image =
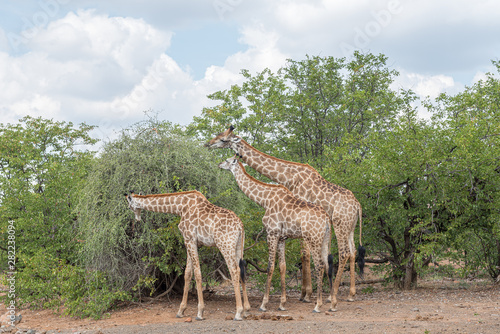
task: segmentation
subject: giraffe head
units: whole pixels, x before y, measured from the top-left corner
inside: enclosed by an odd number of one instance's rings
[[[227,159],[219,164],[218,167],[225,170],[233,171],[238,167],[238,163],[239,164],[237,155]]]
[[[235,145],[241,141],[241,137],[237,136],[233,133],[234,127],[230,126],[226,131],[222,132],[205,144],[206,147],[213,148],[230,148],[234,150],[235,150]]]
[[[133,211],[134,211],[136,221],[140,221],[141,219],[141,208],[137,202],[135,200],[133,196],[133,193],[129,194],[125,194],[128,204],[129,208]]]

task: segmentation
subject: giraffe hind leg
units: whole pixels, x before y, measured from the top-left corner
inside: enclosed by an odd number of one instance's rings
[[[302,278],[301,297],[298,299],[306,303],[311,303],[312,288],[311,271],[310,257],[311,259],[309,247],[305,241],[301,239],[301,255],[302,269],[301,267],[302,274]]]
[[[268,235],[268,249],[269,253],[268,258],[268,271],[267,275],[266,288],[262,303],[258,310],[263,312],[267,311],[267,304],[269,300],[270,288],[274,269],[276,253],[278,241],[278,236],[272,236]]]
[[[286,295],[286,271],[285,248],[285,241],[280,240],[278,244],[279,269],[280,270],[281,290],[281,295],[280,304],[278,310],[281,311],[286,311],[285,305],[287,300]]]
[[[356,293],[355,280],[355,265],[356,255],[354,239],[354,232],[351,232],[349,236],[349,250],[350,272],[350,289],[349,296],[347,300],[347,301],[351,302],[354,301],[354,297]]]
[[[336,307],[338,303],[337,298],[337,296],[339,288],[342,278],[343,270],[349,257],[348,254],[339,247],[339,265],[331,294],[331,306],[330,311],[336,312]]]
[[[176,316],[177,318],[181,318],[184,316],[184,312],[187,307],[188,293],[189,288],[192,277],[193,268],[192,263],[192,261],[188,252],[187,257],[186,267],[184,277],[185,280],[184,283],[183,297],[178,312]]]

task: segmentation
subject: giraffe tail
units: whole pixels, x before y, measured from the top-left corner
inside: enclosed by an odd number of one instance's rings
[[[328,277],[330,288],[332,287],[334,271],[333,256],[334,255],[330,254],[328,256]]]
[[[247,265],[245,260],[244,259],[240,259],[239,261],[240,275],[241,280],[244,284],[245,281],[246,273],[246,265]]]
[[[365,247],[362,246],[362,242],[361,238],[362,234],[362,208],[360,204],[359,203],[358,215],[360,227],[359,225],[359,245],[357,253],[357,262],[360,272],[360,277],[363,278],[364,273],[365,259],[365,255],[366,251]]]

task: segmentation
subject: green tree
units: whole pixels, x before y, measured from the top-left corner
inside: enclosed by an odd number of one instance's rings
[[[445,243],[452,249],[451,256],[463,265],[463,275],[474,275],[481,271],[487,272],[492,279],[498,279],[500,272],[500,107],[500,79],[491,73],[487,73],[486,78],[469,87],[465,87],[464,91],[454,96],[442,95],[437,99],[435,105],[429,104],[429,109],[434,111],[434,125],[443,132],[443,145],[446,149],[443,163],[436,167],[447,177],[443,177],[441,187],[443,194],[441,205],[445,211],[448,227]],[[500,74],[500,61],[492,61]]]
[[[80,196],[78,207],[81,238],[85,241],[79,255],[86,270],[91,272],[87,284],[91,285],[103,274],[110,288],[110,300],[105,301],[102,296],[94,295],[94,302],[109,305],[120,291],[129,293],[130,297],[139,298],[167,290],[181,293],[184,280],[178,278],[183,276],[186,253],[182,237],[177,227],[179,216],[144,211],[141,222],[135,222],[133,213],[128,207],[124,194],[131,191],[144,194],[167,193],[198,189],[213,203],[233,210],[244,220],[248,243],[258,226],[246,212],[248,201],[227,173],[223,173],[217,166],[219,160],[197,140],[183,134],[179,128],[169,123],[152,119],[123,130],[118,139],[105,144],[92,169]],[[200,258],[205,283],[220,278],[220,273],[229,277],[224,260],[216,248],[200,248]]]
[[[389,87],[398,73],[386,66],[387,58],[383,55],[375,56],[371,54],[366,55],[356,52],[351,60],[314,56],[301,61],[288,60],[285,66],[275,73],[267,69],[253,76],[246,70],[241,71],[246,81],[240,86],[236,85],[226,91],[219,91],[208,97],[221,103],[213,108],[205,108],[201,117],[195,117],[189,129],[204,139],[210,138],[231,124],[237,128],[240,135],[260,150],[284,159],[310,163],[320,170],[329,163],[325,159],[325,149],[339,147],[346,136],[364,137],[371,131],[383,131],[385,124],[401,110],[408,107],[409,100],[407,92],[395,92]]]
[[[418,270],[429,257],[431,251],[436,245],[436,239],[440,230],[433,216],[432,204],[435,200],[435,189],[431,185],[430,170],[437,158],[435,148],[439,143],[439,133],[425,121],[418,118],[414,110],[408,109],[391,123],[386,132],[371,132],[360,144],[364,147],[362,159],[359,151],[352,148],[360,146],[359,140],[346,141],[343,146],[327,154],[334,162],[324,172],[334,182],[343,183],[356,193],[363,207],[364,218],[363,225],[364,238],[370,251],[380,257],[382,262],[391,263],[387,275],[399,286],[405,288],[416,286]]]
[[[34,307],[58,306],[65,291],[60,279],[76,275],[77,252],[80,245],[78,241],[78,221],[73,208],[78,200],[78,191],[85,179],[94,153],[84,148],[96,143],[88,134],[95,127],[83,124],[76,128],[73,124],[28,116],[20,120],[19,124],[0,124],[0,230],[6,232],[9,221],[13,221],[15,232],[17,274],[16,281],[16,294],[21,304],[28,304]],[[1,233],[1,244],[6,245],[7,233]],[[6,257],[6,248],[2,245],[1,250],[2,258]],[[3,266],[8,261],[2,261]]]
[[[344,184],[356,193],[363,207],[365,217],[363,230],[371,251],[379,255],[382,262],[391,264],[387,275],[403,288],[416,287],[418,275],[430,261],[446,258],[456,260],[462,267],[464,275],[476,275],[483,271],[496,280],[499,274],[499,213],[498,206],[500,146],[498,142],[500,125],[499,120],[499,80],[489,73],[487,79],[478,83],[455,96],[441,95],[433,105],[430,101],[425,104],[433,114],[432,120],[421,120],[411,107],[402,111],[401,115],[387,124],[386,131],[374,131],[361,140],[354,137],[346,139],[341,147],[326,153],[333,163],[325,171],[327,178],[334,182]]]

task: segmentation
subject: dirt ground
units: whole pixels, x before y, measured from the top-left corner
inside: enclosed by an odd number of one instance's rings
[[[272,295],[265,315],[257,310],[261,303],[262,293],[256,289],[250,289],[251,316],[243,321],[233,321],[235,306],[234,298],[230,286],[219,287],[216,292],[205,298],[205,320],[196,322],[197,302],[195,296],[190,296],[185,318],[179,319],[175,317],[180,303],[180,298],[165,298],[149,303],[125,305],[111,312],[103,320],[79,319],[59,316],[50,311],[21,310],[22,320],[11,332],[36,333],[126,333],[223,333],[227,332],[246,333],[317,333],[326,331],[337,333],[500,333],[500,286],[484,282],[468,282],[445,279],[430,281],[419,281],[420,287],[411,291],[400,291],[377,284],[361,284],[357,286],[358,291],[355,302],[347,302],[348,286],[341,286],[338,311],[333,313],[328,312],[329,305],[322,305],[322,313],[316,314],[312,313],[315,304],[299,302],[299,292],[291,290],[288,294],[287,311],[277,311],[279,303],[279,293]],[[5,314],[5,307],[0,305],[0,314]],[[3,327],[0,332],[9,330]]]

